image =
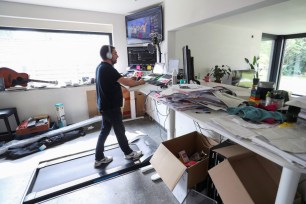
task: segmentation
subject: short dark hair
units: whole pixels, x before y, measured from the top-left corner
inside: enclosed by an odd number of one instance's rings
[[[110,45],[103,45],[100,50],[100,55],[103,60],[109,59],[106,57],[108,56],[106,56],[109,51],[110,48],[112,53],[113,49],[115,49],[115,47]]]

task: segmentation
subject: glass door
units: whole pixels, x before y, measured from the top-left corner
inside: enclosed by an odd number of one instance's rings
[[[269,81],[269,75],[271,68],[271,61],[273,56],[274,44],[275,40],[273,39],[263,38],[261,42],[260,49],[260,53],[259,58],[260,56],[259,63],[259,75],[260,81]]]
[[[286,39],[285,43],[284,52],[280,69],[278,89],[281,90],[285,90],[298,95],[306,95],[306,41],[306,37],[301,38]]]

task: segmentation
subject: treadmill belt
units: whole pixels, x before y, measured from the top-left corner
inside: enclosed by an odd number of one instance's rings
[[[113,161],[109,163],[98,168],[94,168],[95,154],[88,155],[83,157],[64,162],[54,165],[48,166],[39,170],[36,182],[34,183],[33,190],[34,192],[40,191],[56,186],[70,182],[88,176],[98,173],[101,176],[107,175],[109,172],[113,171],[119,167],[123,168],[133,166],[135,161],[131,160],[124,159],[124,155],[121,149],[119,147],[105,151],[105,156],[113,156]],[[134,150],[140,150],[136,145],[131,144],[130,147]]]
[[[99,183],[106,180],[148,165],[150,159],[157,148],[157,144],[149,136],[145,135],[143,136],[139,136],[129,141],[129,144],[132,149],[136,151],[141,150],[144,155],[137,160],[127,160],[124,158],[124,154],[117,144],[105,148],[104,155],[113,157],[113,161],[98,168],[94,168],[95,156],[95,151],[93,150],[64,156],[46,161],[40,162],[38,166],[34,171],[31,179],[26,190],[25,195],[23,199],[23,203],[36,203],[82,188],[94,184]]]

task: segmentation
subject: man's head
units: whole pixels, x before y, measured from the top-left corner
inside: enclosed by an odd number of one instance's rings
[[[107,62],[111,64],[115,64],[117,61],[118,55],[116,50],[115,47],[114,47],[110,45],[103,45],[100,50],[100,55],[103,60],[103,61]]]

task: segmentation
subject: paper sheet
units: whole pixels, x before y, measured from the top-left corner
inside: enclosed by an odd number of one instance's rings
[[[253,137],[257,136],[258,134],[255,133],[255,132],[243,127],[239,124],[238,124],[233,120],[237,118],[237,116],[233,116],[231,115],[229,116],[217,118],[212,119],[213,122],[219,125],[226,130],[232,134],[238,136],[242,138],[250,139]]]
[[[212,93],[223,102],[229,107],[237,107],[244,102],[245,102],[245,100],[228,94],[224,93],[222,93],[217,91]]]
[[[299,107],[305,109],[306,109],[306,96],[301,96],[303,97],[298,97],[286,102],[285,104],[288,105]]]
[[[264,136],[265,138],[269,140],[269,142],[280,149],[284,151],[295,153],[306,153],[306,124],[295,124],[295,125],[287,127],[278,127],[266,129],[259,129],[255,131],[260,135]]]
[[[269,140],[268,140],[262,136],[257,136],[252,139],[252,141],[258,145],[259,145],[282,157],[288,161],[292,163],[295,163],[301,166],[306,167],[306,156],[305,152],[304,154],[301,153],[297,154],[286,152],[280,149],[269,142]]]

